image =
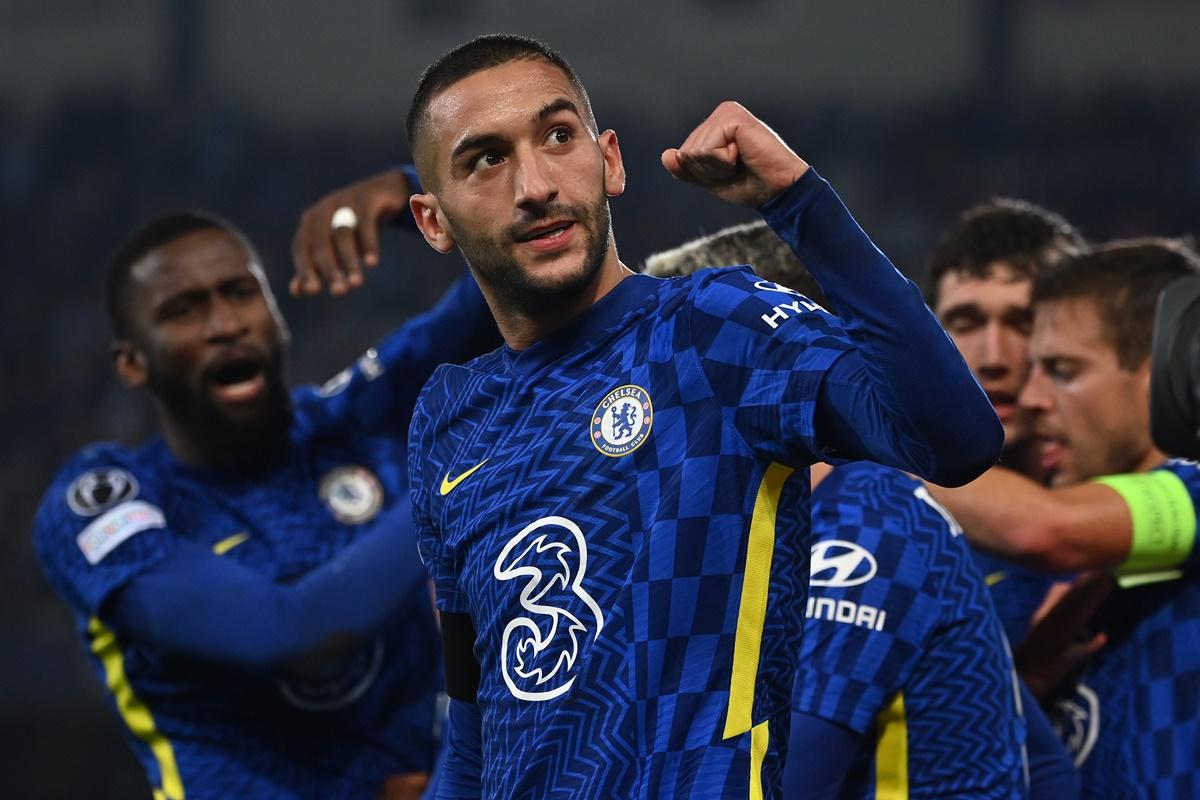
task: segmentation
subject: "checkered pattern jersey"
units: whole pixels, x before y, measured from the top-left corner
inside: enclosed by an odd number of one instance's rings
[[[289,583],[334,557],[372,526],[398,514],[410,514],[403,461],[403,432],[378,424],[404,390],[388,374],[386,347],[372,352],[321,392],[309,389],[296,392],[289,456],[283,465],[252,481],[224,478],[177,462],[160,439],[136,450],[108,444],[89,447],[67,463],[46,493],[35,522],[35,546],[49,580],[72,607],[84,645],[126,725],[129,741],[156,793],[163,800],[218,798],[355,798],[375,796],[389,773],[431,770],[437,744],[435,733],[436,697],[441,688],[440,641],[426,589],[415,591],[410,609],[349,659],[343,669],[317,684],[302,685],[173,657],[114,633],[103,620],[103,602],[129,580],[151,568],[183,540],[209,546],[278,583]],[[135,533],[92,566],[75,539],[97,517],[77,514],[67,503],[67,492],[81,475],[121,469],[137,482],[137,495],[125,497],[161,508],[168,526]],[[359,494],[379,490],[377,516],[361,523],[341,521],[319,495],[322,483],[339,475],[352,475],[341,490]]]
[[[793,709],[841,724],[863,734],[863,744],[839,796],[849,798],[904,797],[1024,798],[1024,730],[1009,651],[983,581],[957,525],[930,497],[921,483],[894,469],[859,461],[836,469],[814,492],[812,517],[814,553],[801,660],[793,696]]]
[[[798,652],[808,530],[806,469],[815,451],[813,412],[821,376],[851,345],[836,319],[812,305],[774,327],[763,318],[798,296],[737,267],[667,281],[631,275],[571,326],[519,353],[504,349],[462,367],[441,367],[423,391],[410,435],[410,468],[421,555],[434,577],[441,609],[470,615],[476,628],[484,741],[484,795],[496,798],[716,798],[777,797],[792,671]],[[610,437],[602,402],[621,387],[642,406],[637,433]]]
[[[1081,765],[1085,798],[1151,798],[1169,800],[1200,797],[1200,592],[1194,552],[1182,569],[1162,575],[1165,580],[1116,591],[1101,611],[1095,626],[1109,635],[1109,643],[1089,665],[1077,686],[1058,701],[1051,718]],[[1161,467],[1181,477],[1195,506],[1200,509],[1200,469],[1194,461],[1171,460]]]
[[[1055,575],[1039,572],[999,558],[986,552],[972,548],[972,554],[979,573],[983,576],[996,611],[1011,646],[1015,648],[1022,642],[1028,633],[1032,618],[1045,596],[1050,586],[1057,580],[1071,580],[1069,574]]]

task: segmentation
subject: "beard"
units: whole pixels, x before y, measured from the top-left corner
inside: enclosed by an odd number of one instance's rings
[[[206,466],[240,472],[251,472],[269,465],[279,458],[287,441],[292,419],[292,408],[283,373],[281,347],[259,355],[260,368],[265,379],[265,388],[261,398],[242,413],[235,414],[220,405],[210,394],[210,376],[204,374],[197,380],[168,365],[149,365],[146,382],[165,410],[201,455]]]
[[[602,267],[608,248],[611,230],[611,217],[606,198],[602,191],[596,201],[589,205],[580,204],[548,203],[536,212],[527,212],[516,222],[506,227],[498,237],[471,235],[447,213],[461,252],[481,283],[485,284],[503,304],[527,316],[544,316],[548,309],[571,309],[593,282]],[[565,272],[552,276],[539,276],[535,270],[520,263],[513,253],[520,232],[544,219],[570,218],[584,236],[584,256],[581,262]]]

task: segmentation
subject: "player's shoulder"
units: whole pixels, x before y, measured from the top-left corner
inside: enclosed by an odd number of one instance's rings
[[[144,505],[150,514],[160,513],[155,503],[147,504],[145,498],[157,496],[158,469],[155,462],[153,444],[134,449],[111,441],[88,445],[66,460],[56,473],[42,497],[34,522],[34,542],[65,535],[75,535],[79,530],[87,528],[117,507],[126,507],[142,514]]]
[[[904,549],[916,547],[927,562],[936,561],[949,551],[957,561],[969,554],[960,525],[947,509],[935,500],[923,482],[897,469],[866,461],[860,461],[839,466],[813,492],[813,518],[823,515],[845,517],[848,511],[862,518],[863,524],[858,530],[878,529],[904,532]],[[843,526],[842,530],[853,535],[856,528]]]

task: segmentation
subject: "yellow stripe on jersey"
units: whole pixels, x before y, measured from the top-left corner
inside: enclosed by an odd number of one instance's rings
[[[896,694],[894,701],[878,716],[877,725],[879,733],[876,749],[875,764],[876,770],[876,800],[905,800],[909,797],[908,784],[908,748],[906,715],[902,691]]]
[[[773,462],[766,471],[757,493],[748,538],[742,589],[735,637],[728,706],[722,739],[727,739],[746,733],[753,727],[753,705],[775,539],[777,509],[784,483],[795,470]]]
[[[764,721],[751,729],[751,757],[750,790],[749,796],[750,800],[763,800],[764,796],[762,785],[762,768],[769,745],[769,736],[768,721]]]
[[[251,535],[247,532],[243,531],[232,535],[215,543],[212,547],[212,552],[218,556],[223,555],[249,539]]]
[[[185,800],[184,790],[171,743],[156,727],[154,719],[145,703],[135,694],[125,672],[124,655],[114,633],[94,617],[89,620],[88,631],[91,638],[91,650],[101,662],[105,674],[107,687],[113,694],[118,711],[132,733],[149,747],[159,766],[161,786],[155,788],[153,793],[156,800]]]

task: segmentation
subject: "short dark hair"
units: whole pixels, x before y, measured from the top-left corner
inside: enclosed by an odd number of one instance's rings
[[[1125,370],[1136,370],[1150,355],[1157,299],[1163,288],[1176,279],[1189,274],[1200,274],[1200,257],[1187,241],[1162,238],[1142,238],[1111,242],[1086,253],[1074,256],[1038,276],[1033,285],[1033,304],[1078,299],[1093,299],[1104,322],[1104,334],[1117,356],[1118,364]]]
[[[419,78],[406,119],[406,133],[414,160],[419,160],[417,154],[419,134],[426,122],[426,112],[431,101],[448,87],[477,72],[517,60],[543,60],[559,68],[567,77],[583,102],[580,113],[595,132],[596,124],[587,92],[575,71],[560,52],[533,38],[512,34],[485,34],[459,45],[442,55],[425,69]],[[430,176],[421,176],[426,182]]]
[[[133,267],[154,250],[193,232],[211,229],[223,230],[240,240],[250,253],[257,258],[254,249],[245,235],[228,220],[214,213],[199,209],[179,209],[164,212],[150,219],[132,233],[118,249],[111,259],[106,277],[105,294],[107,310],[114,334],[118,340],[130,338],[133,332],[129,309],[129,286]]]
[[[772,282],[798,291],[817,303],[828,308],[828,302],[819,285],[788,245],[763,220],[727,228],[669,250],[654,254],[646,259],[643,272],[658,277],[671,277],[687,275],[705,267],[749,264],[757,274]]]
[[[972,277],[984,278],[990,276],[994,262],[1002,261],[1009,265],[1018,277],[1032,280],[1038,273],[1069,255],[1084,249],[1087,245],[1078,230],[1057,213],[1023,200],[997,197],[969,209],[962,214],[956,223],[939,241],[929,261],[925,286],[926,299],[931,307],[937,304],[940,280],[948,273],[962,273]]]

